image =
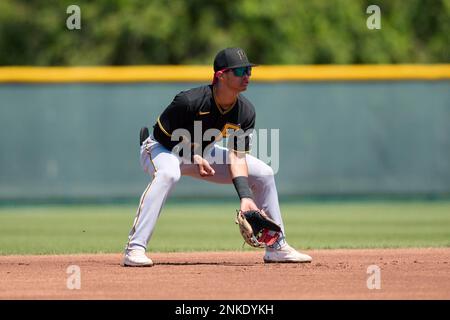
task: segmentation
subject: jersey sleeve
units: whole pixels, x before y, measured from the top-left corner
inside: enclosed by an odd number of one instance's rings
[[[243,121],[239,130],[235,131],[233,135],[230,137],[229,142],[228,148],[237,152],[248,153],[251,149],[251,141],[255,126],[256,114],[254,110],[253,106],[249,105],[245,113],[245,117]]]
[[[158,118],[154,128],[153,134],[156,140],[168,149],[171,150],[181,141],[178,140],[172,141],[172,134],[176,129],[181,128],[188,122],[191,116],[189,102],[184,93],[179,93],[175,97],[171,103],[162,113]]]

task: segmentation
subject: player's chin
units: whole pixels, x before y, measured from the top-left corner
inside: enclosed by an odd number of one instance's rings
[[[247,83],[243,83],[240,87],[240,91],[244,91],[247,90],[248,85],[248,81]]]

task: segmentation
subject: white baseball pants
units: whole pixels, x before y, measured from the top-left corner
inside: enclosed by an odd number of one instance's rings
[[[215,171],[214,176],[203,177],[199,174],[197,165],[183,163],[180,158],[173,154],[150,136],[143,143],[140,150],[140,160],[143,170],[150,175],[151,181],[142,195],[133,226],[129,234],[129,240],[125,249],[131,250],[135,249],[146,250],[163,206],[172,189],[183,175],[221,184],[232,184],[230,172],[225,160],[228,159],[228,149],[215,145],[210,154],[204,157],[211,165]],[[257,158],[247,154],[246,158],[248,167],[249,184],[254,196],[255,203],[259,209],[263,209],[276,223],[280,225],[284,235],[284,227],[280,211],[277,192],[272,168]]]

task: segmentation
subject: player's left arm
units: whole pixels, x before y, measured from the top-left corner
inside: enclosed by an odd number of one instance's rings
[[[253,195],[248,182],[248,168],[246,158],[246,154],[250,151],[251,145],[251,135],[253,132],[255,125],[255,119],[256,117],[253,106],[250,104],[244,111],[245,116],[242,122],[241,130],[235,131],[229,139],[229,168],[233,183],[241,201],[241,211],[255,210],[259,209],[254,202]]]
[[[248,168],[245,153],[234,150],[229,150],[229,168],[233,183],[240,198],[240,210],[244,212],[250,210],[259,210],[259,209],[254,202],[253,195],[248,182]]]

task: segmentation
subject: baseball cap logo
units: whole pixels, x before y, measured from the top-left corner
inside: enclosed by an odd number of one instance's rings
[[[245,56],[245,53],[241,50],[237,50],[237,53],[241,61],[243,61]]]

